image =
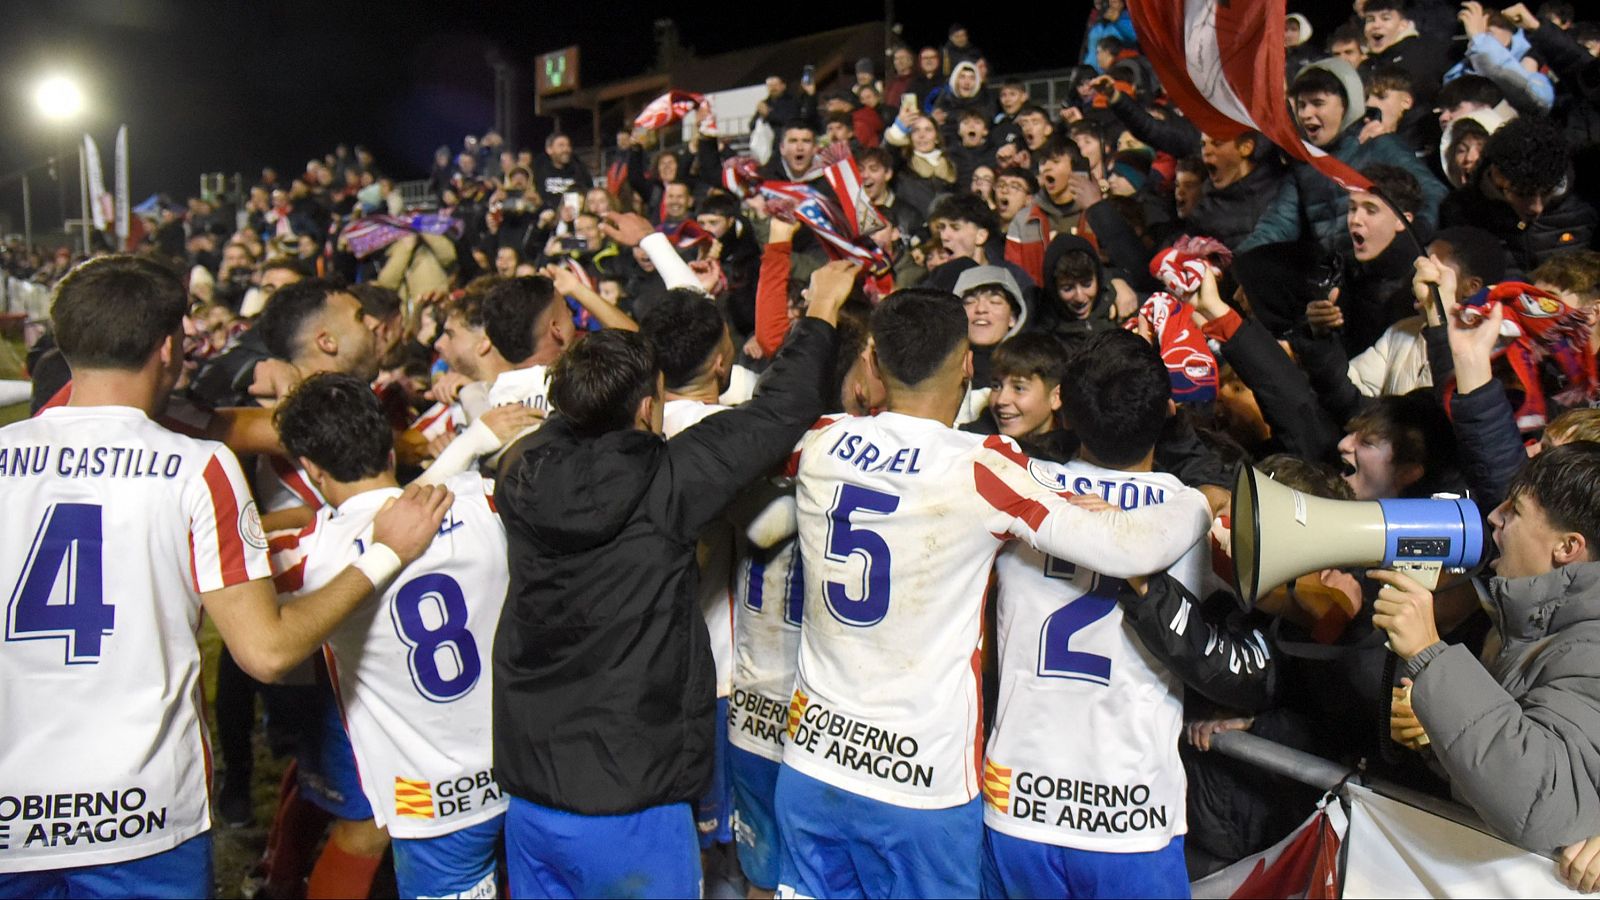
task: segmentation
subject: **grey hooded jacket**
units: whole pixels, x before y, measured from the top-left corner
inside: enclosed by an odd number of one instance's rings
[[[1538,576],[1514,579],[1494,578],[1487,583],[1488,609],[1497,627],[1500,644],[1492,633],[1481,663],[1463,646],[1452,646],[1427,661],[1414,676],[1413,706],[1432,743],[1433,750],[1450,777],[1453,793],[1472,807],[1493,830],[1514,844],[1544,854],[1600,833],[1600,563],[1572,564]]]

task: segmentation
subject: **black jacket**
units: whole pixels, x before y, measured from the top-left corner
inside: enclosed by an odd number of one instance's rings
[[[584,439],[557,415],[535,434],[499,481],[495,498],[509,542],[510,583],[494,644],[494,765],[498,783],[514,796],[583,815],[616,815],[698,798],[711,779],[714,755],[715,676],[708,636],[697,601],[696,537],[744,487],[781,462],[825,408],[823,383],[831,369],[837,341],[833,328],[812,318],[796,323],[754,401],[710,418],[668,440],[634,429]]]
[[[1222,188],[1212,188],[1208,182],[1204,193],[1183,228],[1186,233],[1213,237],[1231,249],[1237,248],[1251,234],[1278,194],[1285,175],[1275,164],[1259,163],[1246,176]]]
[[[1441,205],[1439,219],[1441,227],[1469,225],[1489,230],[1508,247],[1517,266],[1527,273],[1556,253],[1591,247],[1594,242],[1600,220],[1595,208],[1569,189],[1548,203],[1538,219],[1524,223],[1495,187],[1488,175],[1489,166],[1479,166],[1469,184],[1452,192]],[[1565,183],[1570,187],[1574,182],[1573,173],[1569,170]]]

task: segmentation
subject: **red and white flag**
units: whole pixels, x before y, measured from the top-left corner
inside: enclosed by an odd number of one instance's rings
[[[655,130],[677,121],[692,113],[697,114],[697,125],[702,135],[716,136],[717,128],[715,116],[711,102],[704,95],[686,91],[672,90],[650,102],[633,122],[636,129]]]
[[[1183,112],[1203,132],[1218,140],[1228,140],[1251,128],[1288,153],[1312,165],[1346,189],[1370,189],[1371,183],[1350,167],[1303,140],[1289,112],[1285,95],[1285,0],[1130,0],[1129,7],[1142,49],[1151,62],[1165,90]]]
[[[1198,900],[1265,900],[1269,898],[1305,898],[1309,900],[1331,900],[1341,895],[1338,862],[1340,844],[1350,824],[1339,803],[1330,795],[1304,823],[1272,847],[1246,858],[1191,884],[1191,895]]]

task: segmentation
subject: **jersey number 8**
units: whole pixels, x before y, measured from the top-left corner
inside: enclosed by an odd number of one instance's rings
[[[482,666],[476,642],[467,628],[468,610],[459,584],[448,575],[433,573],[420,576],[402,585],[396,593],[391,612],[397,635],[409,646],[408,667],[414,684],[421,695],[433,702],[447,702],[457,699],[472,689],[481,674]]]

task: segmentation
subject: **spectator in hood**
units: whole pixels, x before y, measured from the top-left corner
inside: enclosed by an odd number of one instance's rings
[[[956,144],[960,116],[969,111],[978,113],[985,122],[991,121],[997,113],[997,107],[994,99],[985,87],[977,66],[971,62],[963,61],[956,64],[947,82],[935,97],[931,115],[939,125],[942,136],[948,144]]]
[[[1309,19],[1301,13],[1289,13],[1286,18],[1285,29],[1286,71],[1297,71],[1321,56],[1317,51],[1317,45],[1311,41],[1314,31]]]
[[[1031,305],[1011,272],[998,266],[980,265],[964,270],[956,281],[953,293],[960,298],[968,319],[968,336],[973,358],[972,385],[987,386],[991,383],[990,357],[993,351],[1001,342],[1021,332],[1029,323]]]
[[[1527,272],[1554,254],[1593,246],[1600,218],[1594,207],[1571,190],[1573,173],[1565,136],[1559,125],[1547,118],[1522,117],[1509,122],[1490,136],[1470,183],[1452,193],[1442,206],[1440,219],[1443,226],[1472,225],[1491,231],[1506,244],[1519,268]]]
[[[1482,109],[1472,111],[1455,118],[1444,129],[1439,142],[1439,157],[1441,169],[1445,174],[1448,186],[1455,190],[1471,183],[1490,136],[1509,120],[1496,109]]]
[[[1045,281],[1038,310],[1038,327],[1061,338],[1114,328],[1137,308],[1138,297],[1124,279],[1112,276],[1103,265],[1093,246],[1085,239],[1069,234],[1058,234],[1047,247],[1044,262]]]
[[[1410,151],[1391,135],[1381,135],[1362,143],[1357,136],[1365,106],[1365,95],[1358,75],[1345,61],[1331,58],[1314,63],[1297,75],[1288,92],[1301,130],[1308,142],[1357,170],[1375,163],[1392,165],[1410,172],[1421,186],[1423,201],[1416,216],[1419,227],[1431,230],[1446,189]],[[1307,163],[1295,162],[1272,204],[1252,235],[1236,249],[1242,251],[1268,244],[1312,238],[1328,250],[1349,251],[1349,239],[1345,224],[1348,202],[1345,190]]]
[[[1531,46],[1523,32],[1502,13],[1487,11],[1478,0],[1469,0],[1462,5],[1459,17],[1469,39],[1465,58],[1450,69],[1443,78],[1447,82],[1465,74],[1477,74],[1487,78],[1503,91],[1509,103],[1522,115],[1543,115],[1550,112],[1555,98],[1554,88],[1548,76],[1539,71],[1537,61],[1530,58]]]

